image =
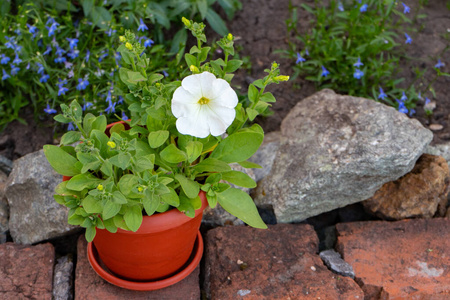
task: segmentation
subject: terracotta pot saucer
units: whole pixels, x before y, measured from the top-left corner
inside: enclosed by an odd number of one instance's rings
[[[98,256],[97,250],[91,241],[88,245],[88,259],[92,267],[98,275],[108,282],[112,284],[129,290],[148,291],[156,290],[164,288],[174,284],[180,281],[190,275],[198,265],[203,255],[203,239],[199,230],[195,243],[193,251],[187,263],[175,274],[167,278],[159,280],[146,282],[136,281],[132,281],[118,277],[108,270],[101,261]]]

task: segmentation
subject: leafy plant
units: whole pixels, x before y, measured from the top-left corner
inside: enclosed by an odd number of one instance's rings
[[[253,227],[266,228],[250,196],[239,189],[231,188],[229,183],[248,188],[255,187],[256,183],[245,173],[232,170],[229,163],[238,163],[245,168],[260,167],[247,161],[257,150],[263,140],[264,134],[260,125],[250,123],[259,114],[264,112],[275,100],[274,96],[264,90],[268,85],[288,80],[287,76],[280,75],[277,63],[273,63],[266,76],[250,85],[248,96],[251,104],[246,108],[239,102],[236,94],[229,84],[235,71],[241,66],[242,61],[234,59],[234,37],[229,34],[216,43],[224,53],[223,57],[208,62],[209,46],[205,46],[204,24],[183,19],[184,23],[198,41],[184,57],[191,74],[180,81],[162,82],[164,76],[149,69],[151,62],[145,51],[145,47],[130,31],[120,38],[122,43],[116,50],[121,53],[123,64],[119,71],[120,80],[128,87],[128,93],[124,97],[131,113],[131,120],[114,125],[107,130],[106,117],[88,113],[83,117],[82,106],[75,100],[69,105],[61,104],[62,113],[54,118],[59,122],[76,124],[79,130],[66,133],[62,138],[60,146],[46,145],[43,152],[56,172],[72,178],[57,185],[55,198],[57,202],[70,208],[68,223],[85,227],[87,240],[91,241],[95,237],[96,228],[105,228],[113,233],[119,228],[136,231],[141,224],[144,212],[148,215],[176,208],[192,218],[200,204],[199,191],[205,192],[209,205],[214,208],[218,203],[226,210]],[[77,141],[82,142],[75,146],[70,146]]]

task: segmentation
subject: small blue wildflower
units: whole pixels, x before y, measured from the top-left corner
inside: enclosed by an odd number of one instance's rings
[[[16,54],[21,52],[21,51],[23,47],[18,45],[15,45],[14,51]]]
[[[169,75],[165,70],[162,70],[163,75],[166,77],[170,76]]]
[[[48,80],[50,76],[47,74],[43,74],[41,78],[38,80],[42,83],[48,82],[46,81]]]
[[[397,100],[399,104],[398,111],[402,113],[406,113],[404,114],[408,113],[408,109],[405,106],[405,104],[397,99],[395,100]]]
[[[29,29],[29,33],[33,34],[34,36],[38,30],[37,29],[34,25],[32,25],[26,24],[26,25]]]
[[[54,59],[55,64],[56,63],[62,63],[66,62],[66,58],[63,56],[61,56]]]
[[[74,76],[74,72],[72,68],[67,75],[68,78],[72,78]]]
[[[353,75],[354,78],[359,79],[362,77],[363,77],[364,73],[365,72],[360,71],[362,70],[356,69]]]
[[[1,54],[1,58],[0,63],[3,64],[8,64],[8,63],[10,60],[11,59],[4,54]]]
[[[67,61],[64,61],[65,68],[68,69],[72,68],[73,65],[74,64]]]
[[[308,56],[310,55],[308,50],[309,49],[305,48],[305,55]]]
[[[46,25],[55,23],[54,17],[53,19],[50,15],[47,20]]]
[[[323,66],[321,66],[322,70],[322,72],[321,76],[326,77],[331,73]]]
[[[383,99],[383,101],[386,97],[387,99],[387,93],[386,95],[381,87],[379,87],[380,95],[379,93],[378,99]]]
[[[71,50],[75,48],[76,47],[79,40],[76,38],[66,38],[67,41],[69,41],[69,46]]]
[[[297,52],[297,57],[296,64],[306,61],[307,60],[303,58],[299,52]]]
[[[124,111],[122,111],[122,120],[129,120],[128,116],[126,115]]]
[[[122,96],[118,96],[118,99],[117,104],[122,104],[124,102],[124,98]]]
[[[411,116],[417,112],[415,110],[411,108],[409,111],[409,116]]]
[[[38,67],[37,73],[39,74],[43,74],[44,72],[44,67],[41,63],[37,62],[36,64]]]
[[[49,45],[48,45],[45,52],[43,52],[43,55],[48,55],[52,50],[51,46]]]
[[[51,26],[49,27],[46,26],[46,27],[48,30],[48,37],[50,37],[55,34],[55,33],[57,29],[57,28],[60,24],[56,22],[53,22]]]
[[[13,59],[13,64],[18,64],[22,62],[23,61],[19,58],[17,53],[16,53],[14,61]]]
[[[360,61],[360,57],[358,57],[358,59],[356,63],[352,65],[354,66],[358,68],[360,68],[358,67],[365,65]]]
[[[85,59],[86,63],[89,62],[90,54],[90,52],[88,48],[86,54]]]
[[[404,102],[404,101],[408,100],[407,95],[406,97],[404,90],[402,93],[402,98],[401,96],[400,101]]]
[[[101,54],[99,58],[98,59],[99,62],[103,62],[101,61],[108,56],[108,53],[109,49],[106,49],[100,52]]]
[[[3,81],[7,79],[10,78],[10,74],[9,76],[6,71],[3,69],[2,70],[3,73],[2,80]]]
[[[115,52],[114,57],[116,64],[117,65],[119,65],[119,63],[122,57],[121,56],[120,52],[116,51],[118,52]]]
[[[18,71],[20,71],[20,68],[12,64],[11,65],[11,75],[13,76],[17,75]]]
[[[402,6],[403,4],[404,9],[403,13],[406,14],[410,12],[410,8],[404,3],[402,1]]]
[[[80,78],[79,77],[78,82],[79,82],[76,88],[78,90],[85,90],[88,85],[89,85],[89,81],[88,80],[84,80]]]
[[[66,53],[66,51],[58,46],[56,47],[57,49],[55,53],[57,56],[61,56]]]
[[[69,125],[68,126],[67,130],[70,131],[74,131],[75,129],[75,128],[72,122],[71,122],[67,124]]]
[[[14,31],[18,36],[22,34],[20,28],[18,28]]]
[[[106,33],[110,38],[112,35],[113,34],[117,31],[116,30],[112,30],[112,28],[109,28],[108,32],[107,30]]]
[[[444,66],[445,66],[445,63],[442,63],[440,59],[438,59],[438,62],[434,67],[439,69]]]
[[[110,102],[108,107],[105,110],[105,112],[109,114],[111,113],[115,113],[115,109],[116,103],[114,102]]]
[[[106,102],[108,102],[111,106],[112,101],[111,90],[110,91],[109,89],[108,94],[106,98]]]
[[[48,114],[53,114],[57,112],[55,109],[51,108],[50,107],[48,103],[47,102],[47,106],[44,110],[44,112],[46,112]]]
[[[69,89],[63,86],[61,86],[58,91],[58,96],[62,95],[66,95],[65,94]]]
[[[66,84],[67,84],[67,80],[63,79],[65,80],[58,79],[59,83],[55,84],[59,87],[61,87]]]
[[[406,33],[405,34],[406,39],[405,44],[411,44],[412,42],[412,40],[410,36]]]
[[[147,47],[151,47],[154,43],[154,41],[149,38],[144,42],[144,46]]]
[[[418,95],[418,99],[421,100],[422,100],[421,92],[419,92]]]
[[[142,31],[140,30],[144,31],[149,29],[148,28],[144,23],[141,17],[140,19],[140,24],[138,28],[138,31]]]
[[[344,10],[344,8],[342,2],[339,1],[338,3],[338,7],[339,11],[343,12]]]
[[[37,43],[37,44],[39,48],[43,47],[43,39],[39,39]]]
[[[30,63],[28,63],[26,67],[26,69],[27,71],[30,67]]]
[[[368,7],[368,5],[367,4],[363,4],[360,8],[360,12],[363,13],[361,12],[366,12]]]
[[[72,50],[68,52],[67,56],[71,58],[72,59],[74,59],[79,56],[79,52],[81,51],[78,50]]]
[[[427,96],[425,100],[425,105],[427,105],[431,102],[429,98]]]
[[[82,108],[83,111],[87,110],[89,107],[93,106],[93,103],[89,102],[85,102],[85,103]]]

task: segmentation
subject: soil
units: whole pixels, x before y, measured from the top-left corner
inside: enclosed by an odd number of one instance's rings
[[[284,21],[289,18],[289,1],[269,0],[242,0],[243,9],[237,13],[234,19],[227,24],[230,30],[236,38],[236,45],[242,46],[241,56],[249,56],[252,66],[250,74],[242,73],[237,75],[233,83],[245,90],[251,81],[265,76],[264,69],[269,68],[273,61],[277,61],[280,65],[282,75],[289,75],[293,73],[292,68],[295,60],[282,58],[273,51],[288,48],[287,29]],[[449,48],[450,38],[450,11],[446,6],[446,1],[429,1],[423,12],[427,16],[418,23],[412,25],[418,32],[412,35],[413,43],[408,46],[408,56],[415,58],[413,63],[403,61],[404,72],[400,75],[406,79],[405,84],[413,82],[416,77],[414,67],[429,68],[424,78],[428,81],[433,79],[435,72],[432,68],[439,57],[446,65],[441,69],[445,72],[450,72]],[[28,153],[42,149],[43,144],[53,143],[53,127],[47,122],[35,122],[30,114],[24,113],[23,117],[27,120],[28,125],[24,125],[18,122],[12,122],[0,135],[0,154],[10,159],[16,159]],[[258,120],[266,132],[278,130],[282,120],[295,104],[317,91],[313,83],[298,78],[294,81],[286,82],[268,89],[276,95],[277,101],[273,107],[274,114],[268,118]],[[430,92],[426,95],[436,103],[436,108],[433,115],[429,118],[424,114],[422,102],[416,107],[417,114],[413,116],[426,127],[435,124],[442,125],[443,129],[434,131],[434,138],[432,144],[438,144],[450,141],[450,77],[439,77],[433,86],[436,92],[436,97],[432,98]],[[300,8],[298,28],[305,31],[311,27],[310,22],[313,16]],[[302,3],[313,5],[314,0],[291,0],[292,5],[298,6]],[[418,1],[405,0],[413,12]]]

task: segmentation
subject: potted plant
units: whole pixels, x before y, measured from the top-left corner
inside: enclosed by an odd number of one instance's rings
[[[59,146],[48,145],[43,148],[50,165],[66,179],[56,187],[54,196],[57,202],[69,208],[68,223],[86,228],[86,237],[91,255],[96,250],[100,259],[119,280],[139,283],[128,288],[149,290],[148,286],[140,287],[139,282],[150,283],[172,279],[188,262],[194,247],[199,254],[194,254],[197,264],[201,257],[202,247],[201,237],[198,233],[203,209],[208,205],[214,208],[217,204],[249,225],[258,228],[266,228],[250,195],[228,184],[251,188],[257,185],[247,174],[232,169],[229,163],[237,163],[246,168],[260,167],[247,161],[262,144],[264,133],[258,124],[250,124],[256,116],[266,111],[275,98],[271,93],[264,91],[267,85],[288,80],[287,76],[279,75],[278,65],[273,62],[267,76],[250,84],[247,103],[240,102],[236,93],[229,84],[235,72],[243,62],[234,58],[233,36],[229,34],[217,42],[225,57],[209,61],[211,47],[205,47],[204,25],[183,18],[183,22],[198,41],[184,57],[192,74],[179,81],[164,83],[162,74],[146,72],[151,60],[145,55],[145,49],[130,31],[120,38],[122,44],[117,49],[122,57],[122,65],[119,71],[121,81],[126,85],[129,91],[124,97],[131,113],[131,119],[107,125],[105,116],[83,115],[80,104],[75,100],[69,105],[61,105],[62,113],[54,118],[61,123],[73,122],[79,130],[64,133]],[[108,276],[95,269],[103,277]]]

